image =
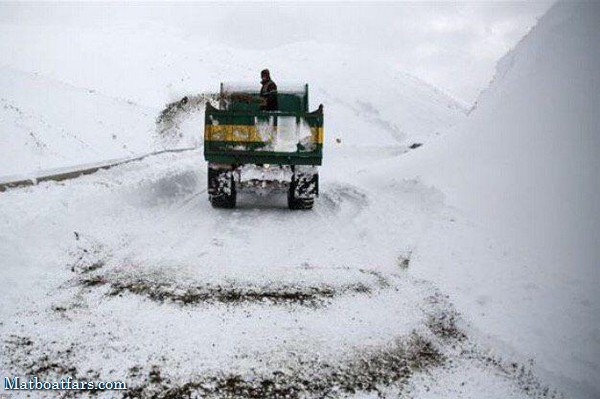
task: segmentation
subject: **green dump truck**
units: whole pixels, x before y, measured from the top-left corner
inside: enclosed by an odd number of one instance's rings
[[[260,111],[262,100],[259,95],[260,89],[221,83],[218,109],[207,102],[205,114],[204,153],[208,166],[208,188],[209,200],[214,207],[231,208],[236,206],[237,193],[241,188],[276,189],[286,189],[289,209],[311,209],[319,191],[318,167],[322,162],[323,128],[323,106],[312,112],[308,112],[308,85],[293,87],[279,87],[278,94],[278,111]]]

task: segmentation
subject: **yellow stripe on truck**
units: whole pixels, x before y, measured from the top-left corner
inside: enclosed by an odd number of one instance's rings
[[[270,141],[268,137],[261,137],[255,125],[205,125],[204,135],[205,141],[214,141],[247,142],[261,142]],[[312,142],[319,144],[323,143],[323,127],[311,127]]]

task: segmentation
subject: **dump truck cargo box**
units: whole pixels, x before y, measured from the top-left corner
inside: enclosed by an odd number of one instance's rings
[[[261,111],[258,91],[228,89],[222,83],[219,109],[207,103],[205,114],[204,151],[206,160],[213,163],[238,164],[322,165],[323,127],[323,106],[312,112],[308,112],[308,85],[304,85],[304,91],[278,91],[279,111]]]

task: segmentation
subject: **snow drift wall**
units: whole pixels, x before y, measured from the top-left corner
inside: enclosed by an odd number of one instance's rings
[[[600,288],[600,124],[600,5],[596,3],[557,3],[539,22],[538,26],[498,63],[496,77],[481,97],[466,123],[455,132],[408,155],[393,166],[407,177],[418,177],[444,192],[448,204],[456,208],[478,230],[470,236],[475,240],[484,233],[503,240],[522,259],[519,264],[498,257],[494,264],[480,255],[464,235],[451,251],[463,250],[464,264],[446,257],[446,265],[427,269],[459,298],[467,292],[473,298],[476,292],[491,299],[471,304],[471,318],[485,323],[496,323],[497,336],[516,350],[538,359],[543,367],[555,377],[568,379],[576,396],[596,397],[600,390],[597,373],[600,368]],[[442,234],[432,248],[443,246],[450,238]],[[451,269],[471,268],[468,273]],[[462,282],[455,276],[464,273]],[[482,305],[491,301],[497,305]]]
[[[600,5],[589,3],[559,4],[549,11],[536,28],[512,51],[499,62],[497,75],[491,87],[483,93],[466,126],[415,157],[427,159],[420,175],[440,188],[448,195],[449,202],[472,213],[529,246],[534,246],[550,262],[559,262],[577,270],[598,276],[600,253],[600,188],[600,61]]]

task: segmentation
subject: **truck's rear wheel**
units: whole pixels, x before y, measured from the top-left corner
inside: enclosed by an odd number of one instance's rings
[[[294,210],[311,210],[313,207],[314,203],[314,199],[310,199],[294,198],[290,195],[288,197],[288,205],[289,209]]]
[[[208,169],[208,187],[209,199],[213,207],[220,208],[235,208],[236,204],[236,189],[234,175],[232,169],[222,169],[209,166]]]
[[[309,210],[313,208],[314,203],[314,199],[318,194],[318,173],[316,172],[316,168],[303,168],[305,169],[296,168],[291,181],[288,193],[288,207],[292,210]]]

